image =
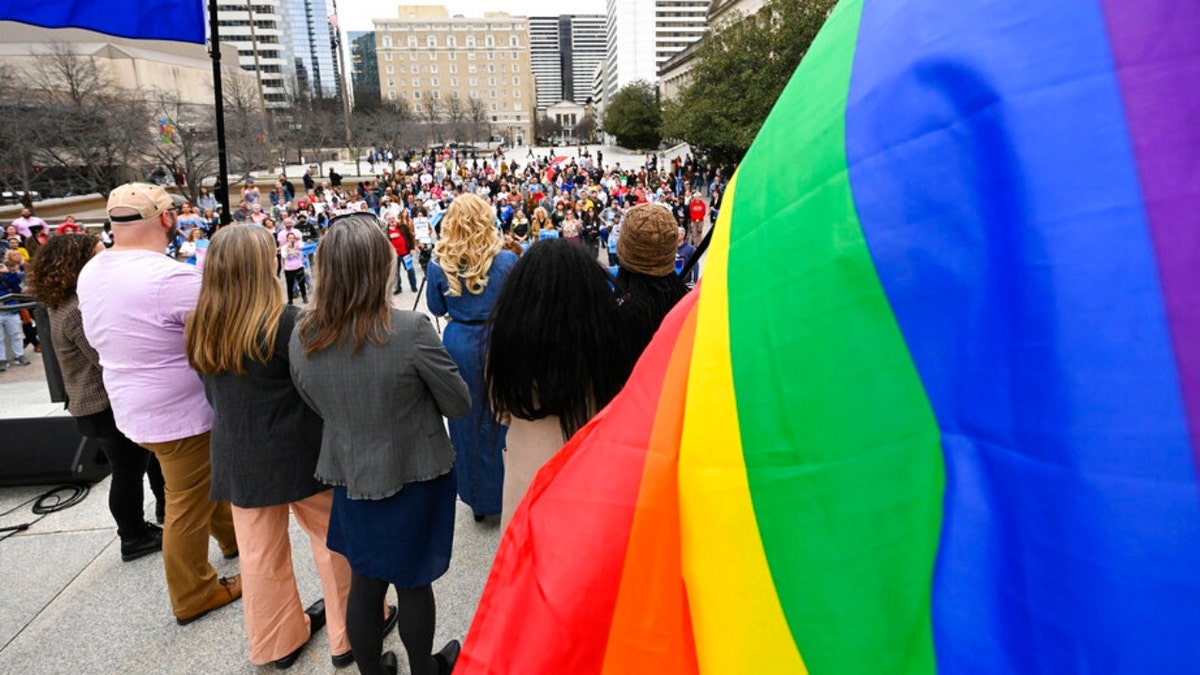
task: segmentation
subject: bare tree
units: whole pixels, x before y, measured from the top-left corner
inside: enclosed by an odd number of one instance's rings
[[[597,126],[596,122],[593,116],[589,114],[585,114],[574,126],[572,132],[576,139],[586,142],[591,142],[593,136],[596,130]]]
[[[169,169],[177,178],[177,182],[191,200],[198,199],[201,182],[204,178],[215,174],[218,170],[217,151],[210,107],[185,103],[175,91],[154,91],[150,100],[157,138],[153,153],[159,163]]]
[[[265,143],[262,112],[256,87],[253,82],[245,78],[227,74],[223,78],[222,84],[224,105],[226,149],[231,171],[240,176],[245,176],[255,169],[268,165],[270,152]]]
[[[416,131],[415,127],[414,114],[406,100],[400,99],[383,106],[376,119],[374,132],[381,144],[391,148],[393,155],[393,160],[400,158],[400,154],[410,143]]]
[[[37,144],[33,142],[31,126],[39,111],[24,97],[23,86],[12,68],[0,64],[0,119],[5,120],[0,126],[0,185],[4,190],[20,193],[26,206],[31,206],[29,192],[34,189],[32,179],[35,173],[34,156]]]
[[[472,143],[476,143],[481,135],[485,137],[485,140],[490,140],[490,133],[489,114],[485,105],[479,98],[471,98],[470,105],[468,111],[468,118],[470,122],[471,128]]]
[[[24,83],[34,106],[28,131],[36,144],[38,161],[43,159],[77,181],[82,191],[105,193],[132,177],[143,175],[150,155],[149,145],[151,139],[147,125],[150,114],[145,102],[118,90],[91,58],[77,54],[71,46],[54,42],[45,54],[39,54]]]

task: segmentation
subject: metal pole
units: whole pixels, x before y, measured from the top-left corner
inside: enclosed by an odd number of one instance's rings
[[[215,188],[222,207],[219,225],[224,226],[231,222],[231,212],[228,181],[228,169],[224,119],[222,75],[217,0],[209,0],[210,42],[210,52],[213,68],[213,83],[215,102],[215,120],[218,154],[219,171]]]

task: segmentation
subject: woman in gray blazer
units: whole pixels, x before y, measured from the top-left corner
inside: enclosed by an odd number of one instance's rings
[[[455,517],[454,455],[442,418],[466,416],[471,406],[469,390],[426,315],[391,308],[390,292],[396,257],[376,216],[362,212],[334,219],[316,254],[316,299],[309,313],[303,317],[289,345],[292,377],[302,396],[324,421],[316,479],[335,488],[327,545],[350,560],[352,575],[346,629],[361,672],[368,675],[397,672],[394,654],[381,655],[380,611],[389,584],[396,586],[400,607],[399,632],[414,675],[449,674],[460,648],[456,639],[432,656],[435,604],[431,583],[448,569]]]

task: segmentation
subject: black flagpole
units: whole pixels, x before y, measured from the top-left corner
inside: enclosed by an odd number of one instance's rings
[[[221,205],[220,225],[225,226],[231,222],[231,211],[227,181],[228,173],[223,104],[223,93],[217,0],[209,0],[208,6],[210,29],[210,52],[213,68],[213,83],[215,102],[215,130],[217,140],[219,171],[214,191]]]

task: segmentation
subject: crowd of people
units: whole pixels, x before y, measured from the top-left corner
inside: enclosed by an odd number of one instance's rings
[[[18,227],[1,280],[33,295],[49,310],[52,341],[69,394],[68,409],[85,435],[99,439],[114,468],[110,502],[125,561],[162,550],[172,612],[182,625],[241,598],[251,662],[289,668],[316,631],[327,626],[333,665],[357,664],[362,673],[397,672],[396,655],[382,652],[383,638],[397,626],[413,674],[450,673],[460,646],[455,639],[434,653],[435,603],[432,583],[449,569],[457,499],[471,508],[477,522],[508,522],[538,469],[618,392],[663,318],[695,281],[693,245],[719,210],[725,174],[684,158],[667,163],[652,155],[639,168],[604,167],[587,155],[510,164],[498,153],[483,161],[446,153],[414,154],[356,188],[305,178],[301,194],[283,176],[266,198],[247,181],[231,225],[223,226],[206,192],[194,206],[142,182],[120,186],[109,195],[104,237],[63,228],[36,243],[29,261],[19,249],[38,234]],[[308,535],[324,596],[304,608],[296,585],[288,534],[289,512]],[[418,290],[417,269],[422,270],[428,313],[448,320],[440,338],[428,314],[396,308],[393,295]],[[221,579],[207,558],[210,535],[227,559],[239,558],[240,574]],[[142,519],[144,475],[155,495],[157,524]],[[395,588],[399,606],[386,605],[388,587]]]

